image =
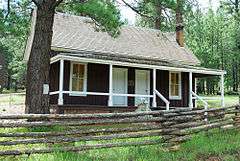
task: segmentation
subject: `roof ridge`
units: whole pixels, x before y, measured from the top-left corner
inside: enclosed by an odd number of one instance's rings
[[[173,32],[164,32],[158,29],[151,28],[140,26],[136,26],[124,24],[122,27],[129,28],[141,29],[146,30],[152,31],[159,32],[163,34],[168,33],[175,33]],[[60,12],[56,12],[57,15],[59,15],[71,17],[75,17],[85,19],[92,20],[91,17],[85,16],[76,15],[68,13]]]

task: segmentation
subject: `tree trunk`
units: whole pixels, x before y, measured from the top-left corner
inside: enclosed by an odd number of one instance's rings
[[[10,90],[11,88],[11,81],[12,83],[11,75],[12,74],[8,73],[7,84],[7,88],[6,86],[7,90]]]
[[[155,21],[155,29],[161,30],[162,25],[161,27],[162,23],[162,7],[161,2],[158,2],[155,7],[156,12],[157,16],[156,20]]]
[[[49,0],[37,5],[38,7],[36,13],[36,18],[35,33],[29,58],[28,62],[27,75],[27,81],[26,88],[27,86],[26,95],[26,113],[30,113],[43,114],[50,113],[49,102],[49,94],[43,94],[43,84],[49,84],[49,76],[50,60],[51,44],[53,31],[52,31],[54,16],[54,9],[52,7],[56,0]]]
[[[184,29],[183,20],[183,0],[177,0],[176,13],[176,39],[178,43],[181,47],[184,47],[184,36],[183,27]]]

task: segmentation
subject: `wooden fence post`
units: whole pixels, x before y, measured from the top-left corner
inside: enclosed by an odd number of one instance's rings
[[[234,121],[234,125],[236,128],[240,128],[240,105],[236,105],[235,110],[236,111],[235,114]]]

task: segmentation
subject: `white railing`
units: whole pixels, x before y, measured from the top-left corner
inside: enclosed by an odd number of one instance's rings
[[[166,110],[169,111],[170,110],[169,106],[170,102],[159,92],[156,90],[154,90],[155,94],[164,102],[165,102],[166,106]]]
[[[208,108],[208,104],[203,98],[199,96],[195,93],[192,91],[191,90],[191,94],[195,97],[192,98],[196,100],[201,100],[199,101],[203,102],[204,106],[204,109],[207,110]],[[207,117],[208,113],[206,112],[204,113],[205,117],[205,121],[208,121]],[[195,102],[196,104],[196,101]]]
[[[207,110],[208,108],[208,104],[202,97],[198,96],[195,92],[191,91],[191,94],[194,96],[193,99],[200,100],[204,105],[204,109]]]
[[[97,92],[86,92],[70,91],[64,91],[61,93],[68,94],[73,94],[77,96],[78,95],[98,95],[107,96],[111,95],[109,93]],[[116,93],[111,94],[114,96],[118,96],[133,97],[142,97],[151,98],[154,96],[152,95],[135,94],[126,94]],[[54,95],[59,93],[59,91],[53,91],[55,92],[50,92],[50,95]]]

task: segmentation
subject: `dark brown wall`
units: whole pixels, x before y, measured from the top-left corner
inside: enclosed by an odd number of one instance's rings
[[[88,64],[87,85],[87,91],[92,92],[108,92],[108,88],[109,76],[108,78],[109,69],[107,65],[95,64],[90,63]],[[94,96],[90,95],[86,96],[69,96],[69,94],[64,94],[64,104],[71,104],[92,105],[101,105],[106,106],[108,101],[108,97],[106,96]],[[50,72],[50,91],[56,91],[58,90],[59,80],[59,63],[55,63],[51,65]],[[70,62],[65,60],[64,65],[64,89],[65,91],[69,91],[70,70]],[[55,96],[51,96],[50,103],[53,104],[57,104],[58,95],[53,95]]]
[[[135,81],[135,69],[131,67],[129,67],[128,70],[128,93],[130,94],[134,94],[135,92],[135,85],[134,87]],[[134,106],[135,102],[134,103],[134,98],[132,97],[128,97],[128,106]]]
[[[59,62],[57,62],[50,65],[50,92],[57,91],[59,88]],[[58,100],[57,102],[58,98],[58,95],[54,95],[50,96],[50,104],[57,104]]]
[[[88,63],[87,78],[87,91],[90,92],[104,92],[104,93],[108,92],[109,76],[109,70],[108,65],[105,65]],[[73,104],[92,105],[101,105],[106,106],[108,101],[108,96],[95,96],[91,95],[85,96],[70,96],[67,94],[65,94],[64,97],[64,104]],[[65,71],[65,75],[64,80],[65,78],[64,85],[64,90],[69,90],[70,66],[70,62],[66,62]]]
[[[188,88],[189,90],[188,83],[188,73],[182,73],[181,80],[182,78],[182,99],[180,100],[169,100],[169,71],[167,71],[157,70],[157,81],[156,87],[159,92],[167,99],[170,101],[170,106],[173,107],[187,107],[188,105],[188,99],[189,95]],[[157,105],[160,106],[165,106],[165,104],[158,96],[157,98]]]
[[[96,64],[88,63],[87,92],[103,92],[107,93],[109,89],[109,65]],[[108,96],[95,96],[91,95],[85,96],[69,96],[69,94],[64,94],[64,104],[92,105],[107,106],[108,100]],[[188,87],[189,89],[188,73],[182,73],[182,100],[170,100],[170,107],[187,107],[188,105],[189,94]],[[169,100],[169,71],[163,71],[157,70],[157,89],[163,96]],[[50,72],[50,91],[57,91],[59,82],[59,63],[55,63],[51,65]],[[135,69],[140,69],[138,68],[128,67],[128,93],[134,94],[135,90]],[[69,91],[70,69],[70,62],[65,60],[64,67],[64,90]],[[53,95],[55,96],[51,96],[51,104],[57,104],[58,95]],[[134,106],[134,98],[130,97],[128,99],[128,106]],[[157,106],[165,106],[165,103],[157,97]],[[150,88],[152,94],[152,69],[150,75]],[[193,83],[194,86],[194,80]]]

